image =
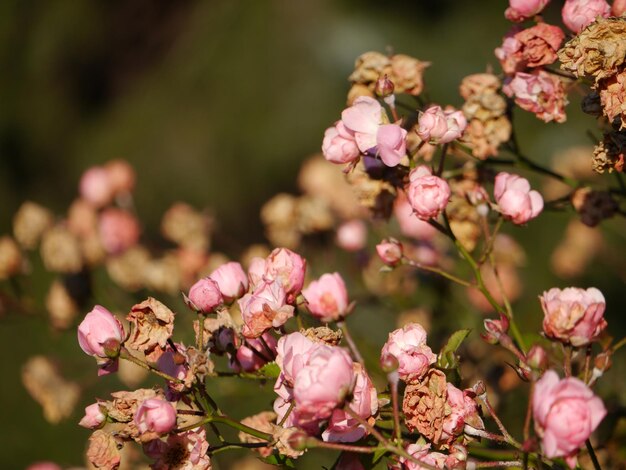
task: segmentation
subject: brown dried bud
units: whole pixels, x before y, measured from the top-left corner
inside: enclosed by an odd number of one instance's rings
[[[160,258],[150,260],[146,265],[143,274],[145,285],[150,289],[174,295],[180,291],[181,287],[181,275],[179,263],[175,253],[169,253]]]
[[[153,353],[158,354],[165,348],[167,341],[172,335],[174,326],[174,313],[162,303],[150,296],[148,299],[141,303],[135,305],[131,308],[131,312],[127,316],[127,320],[133,324],[132,331],[126,343],[127,347],[139,351],[143,352],[148,356]]]
[[[99,469],[110,470],[117,470],[121,461],[120,449],[124,445],[111,434],[102,430],[97,430],[89,437],[89,445],[87,451],[87,458],[92,465]]]
[[[443,429],[443,422],[446,414],[445,410],[447,398],[447,391],[445,374],[441,371],[436,369],[430,369],[420,382],[407,385],[404,396],[403,405],[403,410],[407,427],[411,432],[417,431],[427,439],[435,443],[439,442],[441,438]]]
[[[107,259],[106,267],[109,275],[114,282],[124,289],[132,292],[141,288],[145,285],[144,280],[144,273],[150,260],[150,254],[144,247],[138,246],[134,246],[118,256]]]
[[[393,95],[394,91],[394,83],[389,79],[387,75],[383,75],[385,76],[379,78],[376,82],[374,91],[377,96],[383,98],[389,97],[389,96]]]
[[[275,412],[265,411],[243,419],[240,423],[266,433],[271,434],[273,433],[277,416]],[[244,443],[260,443],[264,442],[263,440],[241,431],[238,435],[240,441]],[[265,447],[258,447],[253,449],[263,457],[267,457],[272,454],[273,449],[270,445]]]
[[[343,335],[341,330],[333,330],[325,326],[320,327],[311,328],[300,330],[303,335],[309,339],[315,342],[324,343],[329,345],[334,346],[338,345],[341,341]]]
[[[19,244],[26,249],[34,249],[39,242],[42,236],[54,223],[54,216],[49,210],[33,202],[27,201],[22,204],[16,213],[13,219],[13,229],[14,235]]]
[[[592,166],[593,170],[601,174],[607,170],[610,172],[614,171],[623,172],[624,168],[624,163],[626,151],[626,132],[611,132],[604,135],[604,139],[596,146],[593,153]]]
[[[83,263],[80,246],[77,238],[68,230],[62,226],[59,225],[47,231],[43,236],[40,249],[42,259],[46,268],[51,271],[62,273],[75,273],[81,271]]]
[[[607,371],[612,365],[612,356],[610,352],[602,352],[597,355],[594,362],[594,367],[599,370],[603,372]]]
[[[276,441],[275,447],[280,454],[292,458],[297,458],[301,456],[306,449],[306,443],[308,436],[302,431],[296,428],[283,428],[275,425],[272,438]]]
[[[626,127],[626,68],[622,68],[618,73],[601,81],[598,85],[598,88],[603,112],[607,117],[610,123],[617,129],[621,130]]]
[[[357,98],[364,96],[375,98],[374,93],[370,89],[370,88],[362,84],[356,83],[352,85],[352,86],[348,92],[346,104],[348,106],[352,106]]]
[[[138,389],[131,392],[127,391],[120,391],[111,393],[113,400],[100,402],[100,404],[106,411],[107,416],[116,422],[123,423],[127,423],[131,422],[137,409],[144,400],[163,395],[153,389]]]
[[[0,279],[7,279],[17,274],[22,270],[23,260],[21,251],[17,243],[9,236],[2,236],[0,239]]]
[[[584,113],[592,115],[597,117],[603,114],[603,109],[599,93],[596,91],[592,91],[582,99],[581,108]]]
[[[210,241],[209,235],[212,227],[212,219],[204,213],[196,210],[187,204],[179,202],[174,204],[167,210],[163,216],[161,224],[161,230],[164,237],[169,240],[180,245],[202,250],[208,250]]]
[[[417,96],[422,92],[424,87],[423,78],[423,71],[430,66],[430,62],[423,62],[415,58],[402,54],[397,54],[391,57],[391,73],[389,76],[395,86],[395,93],[405,93]],[[379,95],[382,96],[389,96],[387,95]]]
[[[59,280],[55,280],[52,284],[47,294],[45,302],[46,308],[50,316],[52,326],[57,329],[67,329],[72,326],[79,312],[77,304],[68,291],[63,283]]]
[[[358,57],[355,62],[355,69],[349,77],[350,82],[369,86],[367,87],[373,86],[380,76],[391,75],[391,60],[385,55],[378,52],[369,51],[363,54]]]
[[[599,191],[595,191],[588,187],[584,187],[576,190],[571,197],[571,201],[574,208],[581,216],[581,221],[586,225],[590,227],[594,227],[599,224],[602,220],[612,217],[618,209],[618,205],[609,192]]]
[[[362,161],[357,164],[352,172],[347,175],[347,180],[352,186],[355,192],[357,198],[362,206],[367,208],[375,218],[381,218],[386,219],[390,216],[393,206],[393,202],[395,199],[396,189],[389,181],[371,178],[366,170]]]

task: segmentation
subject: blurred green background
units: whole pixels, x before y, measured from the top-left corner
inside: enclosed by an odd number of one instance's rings
[[[296,174],[303,159],[320,149],[324,129],[337,119],[345,103],[349,75],[356,57],[367,50],[392,50],[434,63],[424,74],[429,98],[442,104],[462,105],[457,86],[464,75],[500,68],[492,53],[509,27],[503,16],[506,0],[419,0],[409,4],[400,1],[302,0],[120,1],[42,1],[4,0],[0,8],[0,233],[10,232],[12,215],[25,199],[35,200],[61,214],[76,194],[79,176],[88,167],[119,156],[129,161],[137,170],[136,206],[148,240],[157,233],[160,217],[173,201],[184,200],[197,207],[211,207],[218,222],[214,245],[220,251],[237,255],[248,243],[264,241],[258,212],[261,205],[278,191],[296,191]],[[39,407],[26,394],[19,380],[20,365],[32,354],[48,354],[62,360],[63,371],[94,386],[95,367],[91,359],[81,356],[72,331],[52,334],[43,319],[10,315],[0,320],[3,385],[0,390],[3,431],[0,468],[19,469],[38,459],[52,459],[65,466],[84,464],[82,454],[89,432],[76,426],[82,406],[74,418],[53,427],[44,421]],[[584,131],[596,124],[578,111],[578,103],[573,99],[566,125],[546,125],[518,111],[524,153],[546,164],[555,150],[564,146],[590,143]],[[556,243],[564,216],[542,216],[542,222],[527,227],[528,245],[535,247],[525,271],[527,302],[518,306],[521,316],[538,328],[537,294],[559,282],[545,269],[544,261]],[[623,310],[624,264],[622,250],[618,249],[611,270],[598,263],[578,284],[600,286],[608,299],[610,332],[619,337],[626,332],[620,317]],[[356,336],[380,348],[393,324],[388,307],[377,305],[353,320]],[[217,393],[233,416],[242,417],[258,410],[255,386],[244,390],[222,382]],[[624,235],[622,221],[610,221],[606,235],[623,247]],[[120,387],[114,376],[103,379],[101,396]],[[611,385],[620,384],[626,370],[617,364]],[[558,1],[545,13],[548,21],[558,21]],[[615,400],[623,406],[626,401],[622,385]],[[374,334],[366,327],[373,321],[380,326]],[[89,404],[93,399],[86,395],[80,403]]]

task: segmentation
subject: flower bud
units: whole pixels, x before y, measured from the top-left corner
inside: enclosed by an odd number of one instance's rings
[[[612,16],[624,16],[626,13],[626,0],[614,0],[611,12]]]
[[[78,327],[78,339],[80,347],[86,354],[97,357],[104,358],[116,357],[119,353],[121,343],[124,337],[124,331],[122,325],[116,317],[104,307],[97,305],[85,316],[85,318]]]
[[[577,34],[581,32],[584,28],[596,20],[599,15],[605,18],[609,16],[611,12],[611,6],[604,0],[566,0],[562,10],[562,19],[564,24],[572,31]]]
[[[393,355],[389,354],[381,357],[381,367],[383,371],[388,374],[395,372],[399,368],[399,364],[398,359]]]
[[[602,352],[597,355],[594,361],[594,367],[599,370],[603,372],[607,371],[612,365],[612,361],[610,352]]]
[[[6,279],[20,272],[22,264],[22,255],[18,245],[11,237],[7,236],[0,237],[0,279]]]
[[[354,219],[343,223],[337,230],[336,242],[339,247],[347,251],[359,251],[366,247],[367,239],[367,228],[364,222],[358,219]]]
[[[309,310],[312,315],[324,322],[337,321],[343,319],[349,312],[349,304],[348,293],[343,279],[339,273],[328,273],[321,276],[318,280],[311,282],[307,288],[301,292],[307,301]]]
[[[384,240],[376,246],[376,250],[379,256],[384,263],[389,266],[394,266],[401,262],[403,255],[403,247],[401,243],[397,240],[393,238],[389,238]]]
[[[511,174],[504,172],[499,172],[495,179],[494,195],[500,211],[506,220],[511,220],[515,225],[523,224],[538,216],[542,210],[544,204],[542,196],[536,191],[531,189],[528,180],[517,175]]]
[[[163,399],[157,398],[151,398],[143,401],[135,413],[134,417],[134,421],[138,429],[141,433],[152,432],[159,434],[165,434],[172,430],[176,424],[176,411],[173,405],[169,402]]]
[[[394,93],[394,89],[395,87],[393,82],[389,79],[387,73],[383,77],[379,77],[375,84],[375,88],[374,90],[376,95],[382,98],[386,98]]]
[[[315,440],[311,440],[305,432],[301,431],[296,431],[291,434],[288,440],[288,443],[291,448],[297,451],[303,451],[315,443]]]
[[[500,315],[500,320],[488,319],[484,320],[484,327],[486,331],[485,333],[481,334],[482,338],[487,342],[491,344],[498,344],[502,336],[507,334],[509,326],[509,320],[504,315]]]
[[[90,429],[96,429],[100,428],[104,424],[106,420],[106,416],[103,412],[101,407],[100,407],[99,403],[93,403],[85,408],[85,415],[78,424],[83,427]]]
[[[409,202],[416,216],[422,220],[426,220],[437,217],[447,206],[451,193],[448,183],[443,179],[432,174],[431,170],[425,166],[420,166],[410,171],[409,176],[410,181],[406,191]]]
[[[235,299],[239,298],[248,290],[248,278],[240,263],[236,262],[229,262],[220,266],[211,273],[209,277],[216,282],[223,297],[226,302],[231,302]]]
[[[477,397],[482,399],[486,394],[487,389],[486,388],[485,384],[481,381],[480,380],[476,382],[472,388],[473,391]]]
[[[203,313],[212,313],[216,308],[218,306],[223,303],[223,298],[217,282],[210,278],[202,278],[191,287],[189,291],[188,299],[192,304],[189,306]]]
[[[520,22],[532,17],[540,12],[550,0],[509,0],[509,6],[505,12],[505,16],[509,21]]]
[[[542,372],[546,370],[549,363],[547,354],[544,348],[536,344],[531,347],[526,356],[526,362],[528,366],[537,371]]]

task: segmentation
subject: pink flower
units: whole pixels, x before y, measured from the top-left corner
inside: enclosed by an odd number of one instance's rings
[[[176,426],[176,410],[170,402],[160,398],[150,398],[142,402],[135,413],[134,418],[134,422],[140,433],[150,433],[165,434],[171,431]]]
[[[238,372],[243,371],[248,372],[252,372],[257,370],[267,363],[273,361],[276,355],[277,339],[266,331],[260,338],[252,338],[246,339],[244,344],[239,347],[236,352],[235,358],[231,358],[229,365],[234,371]]]
[[[324,322],[337,321],[343,319],[348,312],[349,303],[347,290],[344,282],[340,274],[336,273],[322,275],[318,280],[311,282],[307,288],[302,293],[307,301],[309,310],[312,315]]]
[[[106,163],[105,168],[108,174],[110,184],[115,194],[131,193],[134,188],[136,178],[134,169],[127,161],[120,159],[115,159]]]
[[[321,345],[312,351],[305,365],[297,373],[294,380],[293,393],[296,407],[300,413],[310,420],[316,420],[328,418],[334,409],[341,404],[352,389],[354,381],[353,362],[348,353],[343,348]]]
[[[166,441],[155,439],[144,445],[144,451],[146,455],[156,460],[150,467],[155,470],[171,470],[175,469],[186,470],[211,470],[211,462],[208,454],[209,446],[204,428],[200,427],[193,430],[177,434],[169,434]]]
[[[105,251],[110,254],[119,254],[136,245],[139,238],[140,230],[136,217],[129,212],[121,209],[113,208],[108,208],[101,213],[98,226],[99,234],[102,245]]]
[[[377,393],[375,388],[366,372],[360,364],[354,362],[353,366],[356,379],[351,401],[348,405],[357,415],[366,420],[375,414],[378,409],[378,404]],[[327,428],[322,434],[322,440],[330,442],[354,442],[360,439],[367,434],[366,428],[342,409],[335,409],[332,413]]]
[[[511,74],[529,67],[537,67],[550,64],[557,60],[557,56],[556,52],[559,48],[564,38],[564,34],[561,28],[544,23],[540,23],[532,27],[520,31],[517,27],[510,31],[505,38],[501,47],[495,50],[495,55],[500,60],[504,73]]]
[[[532,17],[540,13],[550,0],[509,0],[509,6],[505,12],[505,16],[509,21],[520,22]]]
[[[502,89],[505,94],[510,97],[514,97],[515,103],[523,109],[527,111],[535,113],[537,117],[545,122],[555,121],[561,123],[566,121],[566,117],[564,107],[567,103],[566,96],[562,81],[559,78],[539,69],[531,73],[516,72],[512,79],[505,83]]]
[[[382,119],[383,110],[379,102],[371,97],[362,96],[356,99],[351,107],[345,109],[342,113],[342,121],[346,129],[354,133],[354,137],[359,150],[363,153],[366,153],[377,146],[377,139],[378,129]]]
[[[94,208],[99,208],[108,204],[112,201],[114,194],[114,189],[109,174],[105,168],[96,166],[85,171],[81,177],[79,185],[79,191],[82,198],[91,204]]]
[[[100,367],[99,371],[99,375],[104,375],[117,370],[117,357],[123,340],[125,336],[122,325],[116,317],[104,307],[96,305],[85,317],[78,327],[78,341],[82,350],[87,354],[95,357]]]
[[[577,347],[589,344],[605,329],[607,323],[603,316],[606,306],[603,294],[596,288],[585,289],[571,287],[563,289],[553,288],[543,294],[540,299],[544,314],[543,327],[545,334],[549,337],[557,339]]]
[[[408,200],[416,216],[422,220],[426,220],[437,217],[445,208],[451,195],[450,189],[446,181],[439,177],[433,175],[428,167],[424,166],[419,166],[409,172],[409,184],[406,190]]]
[[[279,366],[281,370],[281,375],[277,381],[277,384],[286,382],[292,386],[296,375],[301,368],[308,362],[308,359],[313,350],[321,345],[312,341],[299,332],[295,332],[281,337],[278,341],[276,362]]]
[[[466,390],[462,391],[448,382],[447,385],[447,395],[446,408],[450,411],[444,419],[443,423],[442,440],[451,442],[463,433],[465,426],[467,425],[477,429],[484,430],[484,424],[479,416],[477,403],[474,399],[474,393],[470,390]]]
[[[221,293],[218,283],[212,279],[207,277],[199,280],[190,288],[188,297],[192,304],[192,307],[203,313],[213,313],[217,307],[222,304],[224,300]]]
[[[339,247],[347,251],[359,251],[366,247],[367,239],[367,228],[364,222],[358,219],[355,219],[342,223],[338,229],[336,239]]]
[[[543,208],[543,199],[537,191],[530,189],[530,183],[524,178],[517,175],[501,172],[495,178],[494,196],[499,207],[500,211],[507,220],[511,220],[515,224],[523,224],[538,216]]]
[[[260,336],[267,330],[271,328],[277,328],[283,325],[287,320],[293,316],[294,311],[294,307],[286,304],[286,293],[283,287],[279,281],[269,281],[262,284],[255,289],[253,293],[248,293],[238,300],[239,305],[244,323],[242,331],[243,335],[248,338],[256,338]]]
[[[300,292],[303,286],[306,268],[306,260],[296,253],[286,248],[276,248],[270,254],[265,261],[264,272],[263,278],[270,281],[275,280],[280,282],[286,293],[288,303],[292,303]]]
[[[339,164],[345,163],[349,163],[359,158],[361,152],[355,141],[354,132],[347,129],[342,121],[337,121],[334,126],[326,129],[322,146],[322,152],[327,161]]]
[[[611,15],[614,16],[622,16],[626,14],[626,0],[614,0],[613,5],[612,3]]]
[[[391,167],[397,166],[406,154],[406,141],[407,131],[403,129],[398,125],[394,124],[387,124],[385,125],[381,125],[378,129],[376,138],[377,146],[377,152],[386,166]]]
[[[209,278],[216,282],[223,297],[225,302],[231,302],[235,299],[239,298],[248,290],[248,278],[240,263],[236,262],[229,262],[222,265],[216,269],[210,274]]]
[[[562,19],[564,24],[572,31],[577,34],[581,32],[584,28],[593,22],[599,16],[606,18],[611,15],[611,6],[604,0],[566,0],[562,10]]]
[[[28,466],[25,470],[62,470],[62,467],[53,462],[47,461],[42,461],[40,462],[36,462]]]
[[[106,419],[106,415],[102,411],[100,407],[99,403],[93,403],[85,408],[85,416],[80,420],[79,425],[86,428],[91,429],[98,429],[105,423]]]
[[[537,382],[534,389],[532,405],[536,431],[542,439],[542,449],[547,458],[564,457],[571,469],[575,467],[577,452],[606,415],[606,409],[601,399],[596,396],[581,380],[571,377],[560,380],[555,371],[549,370]]]
[[[440,106],[436,105],[429,108],[419,115],[417,135],[424,141],[433,143],[444,144],[460,138],[467,125],[467,120],[461,111],[447,110],[444,111]]]
[[[384,263],[389,266],[394,266],[402,261],[403,253],[403,248],[401,243],[397,240],[392,238],[387,238],[389,239],[385,239],[380,243],[376,245],[376,250],[379,256]]]
[[[387,341],[383,347],[381,353],[381,363],[389,361],[389,356],[393,356],[398,362],[398,373],[403,380],[411,380],[421,378],[436,360],[436,356],[431,349],[426,343],[427,334],[423,327],[416,323],[411,323],[390,333]]]
[[[397,219],[402,234],[420,241],[429,241],[437,235],[437,229],[432,226],[427,222],[416,217],[404,191],[399,191],[394,204],[394,214]]]
[[[446,461],[449,457],[442,453],[438,452],[430,452],[430,444],[410,444],[406,449],[407,453],[417,460],[425,464],[438,469],[451,468],[455,468],[450,466],[446,468]],[[404,457],[399,457],[399,465],[391,468],[399,470],[425,470],[426,468]]]

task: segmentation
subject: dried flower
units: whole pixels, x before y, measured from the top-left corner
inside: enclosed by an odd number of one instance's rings
[[[71,232],[61,225],[57,226],[45,232],[42,239],[40,250],[45,267],[50,271],[62,273],[75,273],[81,271],[83,263],[80,246],[78,240]]]
[[[97,430],[89,437],[89,445],[87,451],[87,458],[92,465],[99,469],[110,470],[116,470],[119,466],[121,461],[120,450],[123,444],[110,433],[102,430]]]
[[[603,220],[612,217],[618,211],[619,207],[618,203],[613,198],[609,192],[605,191],[597,191],[593,190],[589,187],[584,187],[576,190],[571,197],[572,204],[581,217],[581,221],[586,225],[590,227],[595,227]]]
[[[412,432],[416,431],[434,443],[440,442],[442,437],[444,419],[446,415],[447,391],[447,385],[444,372],[436,369],[429,369],[425,376],[418,382],[414,382],[407,385],[402,406],[407,427]]]
[[[131,308],[131,312],[127,316],[127,320],[133,324],[132,331],[126,343],[127,347],[139,351],[143,352],[148,356],[155,354],[158,356],[165,347],[173,332],[175,314],[163,304],[150,296],[147,300],[135,305]]]
[[[9,236],[2,236],[0,239],[0,279],[8,279],[21,271],[23,262],[21,250],[16,242]]]
[[[44,233],[54,225],[54,215],[46,208],[38,204],[28,201],[23,203],[15,214],[13,220],[13,230],[15,238],[21,246],[27,249],[33,249],[36,247]]]

